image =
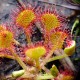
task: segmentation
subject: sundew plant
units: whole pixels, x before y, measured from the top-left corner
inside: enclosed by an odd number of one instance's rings
[[[20,2],[22,6],[21,8],[20,6],[20,10],[15,9],[13,12],[11,16],[13,22],[10,22],[15,24],[13,25],[7,25],[7,23],[1,24],[0,25],[0,49],[2,50],[0,53],[0,57],[4,57],[16,60],[22,68],[22,69],[17,71],[13,71],[11,74],[6,76],[6,80],[9,78],[7,77],[11,77],[11,79],[16,80],[74,80],[74,73],[76,70],[74,66],[68,56],[71,56],[75,51],[76,42],[72,40],[72,36],[67,24],[68,24],[66,17],[58,13],[57,14],[56,6],[55,6],[52,8],[47,8],[45,7],[43,8],[40,6],[35,9],[32,5],[28,4],[27,8],[22,2]],[[16,41],[15,37],[17,33],[15,32],[11,29],[6,26],[11,26],[11,27],[15,26],[17,29],[17,27],[22,29],[24,32],[26,36],[26,44],[24,47],[17,39]],[[58,67],[55,63],[52,63],[52,65],[48,65],[48,63],[53,62],[56,60],[59,60],[61,64],[58,66],[63,66],[63,69]],[[16,49],[15,51],[17,45],[23,47],[23,52],[21,53],[17,53]],[[33,34],[36,36],[36,38],[34,37],[32,40]],[[5,52],[3,51],[7,50],[10,52]],[[37,38],[40,38],[40,40],[36,40],[36,39]],[[46,67],[48,66],[51,66],[51,68]],[[36,31],[34,30],[37,29],[38,31]],[[37,35],[37,36],[35,35],[36,33]],[[40,35],[38,32],[39,31]],[[34,42],[33,40],[34,38]],[[9,24],[9,22],[8,23]]]

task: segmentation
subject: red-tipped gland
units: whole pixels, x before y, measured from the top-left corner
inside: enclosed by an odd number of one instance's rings
[[[55,14],[50,13],[46,13],[41,16],[42,22],[44,25],[47,31],[48,30],[49,31],[55,28],[60,27],[60,22],[58,18]]]
[[[52,33],[50,36],[50,41],[52,42],[53,46],[53,48],[58,49],[62,48],[64,40],[65,40],[65,37],[66,39],[68,35],[64,32],[59,31]]]
[[[11,47],[13,40],[13,34],[9,31],[3,30],[5,31],[1,31],[0,34],[0,48],[7,48]]]
[[[33,11],[31,10],[25,10],[21,12],[20,12],[17,17],[16,19],[16,23],[22,27],[26,28],[30,25],[32,21],[34,21],[36,17]]]

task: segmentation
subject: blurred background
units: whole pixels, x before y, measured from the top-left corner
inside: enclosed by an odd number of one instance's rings
[[[70,57],[78,72],[76,79],[76,80],[80,80],[79,73],[80,75],[80,0],[0,0],[0,24],[2,24],[6,23],[7,25],[11,25],[11,26],[15,24],[11,23],[11,19],[12,21],[11,17],[12,13],[16,10],[14,9],[20,10],[20,8],[24,6],[22,6],[23,3],[26,7],[30,5],[27,4],[31,4],[35,9],[39,6],[43,7],[46,6],[46,8],[55,7],[57,12],[58,13],[65,16],[66,17],[68,22],[68,26],[67,27],[71,30],[77,18],[79,20],[79,24],[76,25],[73,29],[72,35],[73,39],[75,39],[77,44],[76,49],[76,51],[74,55]],[[21,69],[21,68],[15,60],[11,60],[4,58],[0,58],[0,74],[1,76],[4,75],[11,73],[13,70],[17,70]],[[17,32],[16,33],[15,39],[19,41],[21,44],[25,46],[26,43],[27,45],[26,40],[26,38],[23,30],[19,28],[15,28],[15,27],[14,25],[12,29]],[[20,46],[16,46],[16,48],[17,52],[21,52],[22,48]],[[35,39],[37,38],[33,38],[33,42],[35,40],[37,40],[41,38]],[[33,37],[35,37],[34,35]]]

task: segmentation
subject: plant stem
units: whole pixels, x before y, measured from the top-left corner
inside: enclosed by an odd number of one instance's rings
[[[53,79],[55,77],[50,74],[44,74],[42,75],[38,75],[36,80],[42,80],[45,79],[43,80],[48,79]]]
[[[26,65],[25,64],[20,58],[14,51],[11,47],[10,50],[18,63],[19,63],[22,68],[26,71],[28,70]]]
[[[74,29],[79,22],[79,19],[76,19],[73,25],[71,30],[71,34],[72,34]]]
[[[76,37],[79,31],[78,27],[75,33],[74,39],[76,42]]]
[[[47,62],[51,62],[52,61],[61,59],[67,57],[69,55],[64,54],[63,55],[57,56],[54,57],[49,59]]]
[[[26,35],[28,44],[31,43],[31,39],[29,33],[26,32]]]
[[[36,60],[36,68],[40,68],[40,65],[39,60],[40,59]]]
[[[14,38],[13,42],[18,45],[20,45],[20,43],[16,40]]]
[[[61,60],[60,61],[66,70],[67,69],[72,70],[72,71],[76,71],[76,70],[72,62],[68,56],[67,57]],[[65,54],[63,50],[61,48],[59,51],[55,51],[54,54],[58,56],[62,56],[60,55]]]

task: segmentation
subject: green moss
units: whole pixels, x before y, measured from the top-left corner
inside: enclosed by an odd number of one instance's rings
[[[71,0],[75,3],[80,4],[80,0]]]

